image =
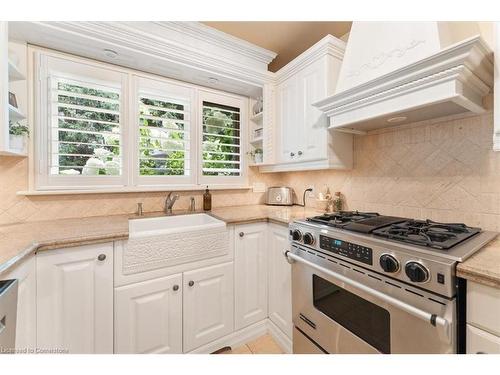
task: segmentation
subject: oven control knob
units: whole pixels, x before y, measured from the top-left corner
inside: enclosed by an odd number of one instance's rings
[[[405,267],[405,272],[409,279],[413,282],[420,282],[418,283],[426,282],[429,278],[429,272],[427,268],[421,264],[416,262],[408,262]]]
[[[388,254],[382,254],[379,260],[379,263],[382,269],[386,272],[390,273],[394,273],[398,271],[400,267],[398,260],[393,256]]]
[[[309,245],[313,245],[315,241],[314,235],[308,232],[304,234],[303,239],[304,244]]]
[[[301,234],[300,230],[295,229],[294,231],[293,229],[292,235],[292,239],[295,241],[301,241],[302,237],[302,232]]]

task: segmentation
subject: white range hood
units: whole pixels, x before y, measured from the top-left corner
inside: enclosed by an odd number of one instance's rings
[[[370,130],[430,119],[455,114],[469,112],[479,113],[484,112],[483,99],[490,91],[493,83],[493,68],[492,51],[479,35],[478,23],[416,22],[394,22],[390,23],[372,22],[354,22],[351,31],[340,73],[335,94],[313,104],[328,115],[331,129],[362,134]]]

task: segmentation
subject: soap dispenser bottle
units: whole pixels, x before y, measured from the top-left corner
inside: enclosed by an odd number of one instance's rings
[[[210,211],[212,206],[212,197],[210,192],[209,191],[208,186],[207,186],[204,194],[203,195],[203,209],[206,211]]]

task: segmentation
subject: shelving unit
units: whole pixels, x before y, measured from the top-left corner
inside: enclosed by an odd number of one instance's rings
[[[11,148],[11,138],[9,134],[9,122],[23,122],[24,125],[26,120],[27,96],[26,65],[26,45],[24,44],[9,42],[8,37],[8,22],[2,21],[0,23],[0,156],[27,157],[27,151],[15,149]],[[15,93],[18,107],[17,108],[9,104],[9,92]],[[18,59],[10,58],[15,55]],[[15,63],[16,59],[20,62]]]

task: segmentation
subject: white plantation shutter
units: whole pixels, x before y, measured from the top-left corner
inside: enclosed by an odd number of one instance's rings
[[[202,101],[202,164],[201,169],[203,177],[230,177],[237,178],[242,176],[242,141],[241,137],[242,133],[241,121],[242,117],[241,108],[239,107],[207,101]]]
[[[35,186],[37,190],[104,189],[124,186],[127,182],[127,172],[126,165],[127,157],[126,146],[127,132],[125,121],[124,89],[127,85],[127,74],[117,68],[104,67],[100,64],[56,53],[35,50],[35,59],[37,63],[34,100],[35,106],[35,140],[34,145],[37,158],[35,165]]]
[[[113,176],[122,174],[122,153],[120,103],[120,90],[87,82],[55,77],[51,77],[51,101],[50,146],[49,171],[53,175],[92,176]]]
[[[138,94],[137,98],[138,104],[137,123],[137,175],[141,184],[166,184],[174,182],[179,183],[188,183],[193,181],[192,160],[193,149],[192,144],[193,140],[192,131],[193,89],[173,84],[166,81],[137,77]]]

